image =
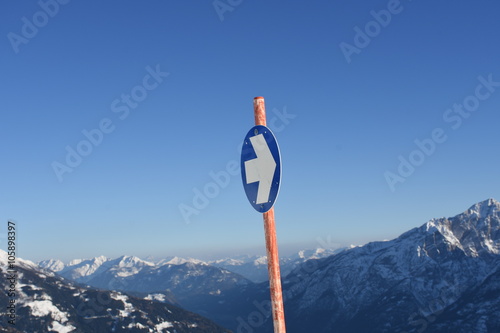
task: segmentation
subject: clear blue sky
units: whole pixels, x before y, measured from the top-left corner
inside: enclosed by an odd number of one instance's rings
[[[222,172],[231,161],[240,161],[238,147],[253,124],[252,97],[265,96],[269,120],[275,118],[276,135],[282,152],[283,174],[281,191],[275,207],[279,242],[283,252],[302,247],[317,247],[322,243],[353,244],[392,238],[435,217],[452,216],[489,197],[500,199],[500,130],[500,83],[499,4],[493,1],[472,2],[394,1],[222,1],[217,10],[212,1],[72,1],[56,6],[49,0],[45,10],[36,1],[11,1],[0,4],[1,133],[0,196],[0,233],[5,233],[8,218],[17,222],[19,256],[29,259],[132,255],[145,256],[189,255],[199,257],[264,250],[262,218],[247,201],[239,175],[231,177],[228,185],[218,190],[186,224],[179,208],[181,204],[193,206],[194,191],[211,182],[210,172]],[[67,146],[74,150],[86,138],[82,132],[101,127],[108,131],[91,146],[92,151],[59,179],[54,170],[54,162],[66,165]],[[435,148],[419,153],[415,140],[428,141],[437,128]],[[399,156],[419,164],[413,171],[403,168],[398,174]],[[454,109],[454,104],[465,104],[470,111]],[[486,87],[477,77],[492,81]],[[284,122],[275,116],[289,114]],[[389,171],[393,189],[386,181]]]

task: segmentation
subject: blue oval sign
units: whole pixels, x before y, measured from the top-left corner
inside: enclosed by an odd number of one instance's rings
[[[264,213],[270,210],[274,204],[279,192],[281,177],[281,162],[280,153],[277,141],[273,133],[268,127],[259,125],[254,127],[249,131],[244,139],[241,156],[241,172],[243,184],[247,198],[253,207],[259,212]]]

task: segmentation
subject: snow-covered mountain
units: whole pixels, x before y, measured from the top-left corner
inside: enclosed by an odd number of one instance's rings
[[[39,265],[44,268],[57,268],[57,274],[65,278],[94,287],[111,290],[120,290],[149,293],[163,291],[168,291],[181,296],[196,294],[212,294],[221,293],[219,291],[250,283],[247,279],[224,269],[209,265],[199,260],[191,259],[185,259],[176,257],[166,260],[162,260],[156,263],[145,261],[133,256],[123,256],[115,259],[111,259],[102,256],[91,259],[81,260],[73,260],[67,266],[56,260],[48,260],[40,262]]]
[[[40,261],[39,266],[57,273],[62,276],[71,280],[101,288],[119,290],[124,288],[122,278],[138,274],[147,268],[154,270],[164,266],[177,266],[189,263],[188,267],[212,266],[238,274],[253,282],[263,282],[268,280],[267,261],[266,256],[252,256],[242,255],[236,257],[207,261],[192,258],[170,257],[157,260],[146,261],[134,256],[124,256],[114,259],[101,256],[90,259],[75,259],[66,264],[57,259],[51,259]],[[310,259],[323,258],[344,250],[346,248],[330,249],[317,248],[312,250],[302,250],[288,257],[280,258],[281,272],[284,277],[300,264]],[[102,285],[103,278],[95,279],[100,275],[109,277],[106,285]],[[113,280],[110,276],[118,278]],[[102,282],[96,283],[99,279]]]
[[[38,263],[38,265],[42,268],[44,268],[54,272],[58,272],[64,269],[66,265],[61,260],[55,259],[47,259],[49,260],[44,260]]]
[[[156,266],[161,266],[166,264],[175,265],[179,265],[187,263],[198,264],[207,264],[207,262],[198,259],[190,258],[185,258],[174,256],[176,257],[165,258],[167,259],[162,259],[156,262]]]
[[[67,266],[59,260],[52,259],[39,262],[39,266],[53,271],[66,278],[82,283],[86,283],[95,276],[111,271],[114,274],[119,277],[124,277],[136,274],[146,267],[155,267],[154,263],[142,260],[140,258],[133,256],[124,256],[114,259],[110,259],[103,256],[83,260],[79,259],[72,260]]]
[[[154,267],[158,268],[165,265],[180,265],[188,263],[198,265],[209,265],[223,269],[238,274],[255,283],[268,281],[267,260],[266,256],[257,256],[241,255],[222,259],[205,261],[193,258],[171,257],[164,258],[157,260],[143,260],[137,257],[131,256],[123,256],[119,258],[113,259],[102,256],[89,259],[75,259],[71,261],[67,265],[57,259],[50,259],[41,261],[37,264],[43,268],[48,269],[65,277],[85,284],[96,276],[109,270],[120,277],[124,277],[136,274],[146,267]],[[302,250],[287,257],[281,257],[280,262],[281,274],[285,276],[302,263],[308,260],[324,258],[342,251],[347,248],[324,249],[320,248],[314,249]],[[108,289],[113,289],[109,285]],[[115,287],[120,286],[117,283]]]
[[[16,272],[13,279],[12,272],[7,272],[7,253],[0,249],[0,286],[5,292],[0,293],[0,303],[4,305],[0,311],[0,331],[17,333],[36,332],[42,333],[49,332],[67,333],[122,332],[164,332],[168,331],[177,332],[206,332],[223,333],[229,331],[200,316],[171,305],[158,302],[151,299],[147,300],[136,298],[119,292],[105,291],[82,287],[60,277],[52,272],[40,268],[32,262],[17,258],[13,267]],[[14,319],[7,315],[15,313],[15,325],[7,322]],[[7,308],[7,304],[15,304],[15,311]],[[10,302],[15,299],[15,303]]]
[[[306,331],[323,332],[422,332],[422,326],[428,332],[500,332],[500,311],[491,311],[499,306],[498,298],[491,300],[487,295],[498,295],[498,273],[500,265],[500,202],[490,199],[474,205],[463,213],[451,218],[434,219],[417,228],[413,229],[390,241],[372,243],[344,251],[331,257],[314,261],[315,270],[305,271],[298,268],[284,279],[285,303],[288,331],[293,333]],[[468,316],[475,318],[466,324],[459,322]],[[446,330],[452,325],[457,329]]]
[[[124,256],[112,260],[102,256],[91,259],[72,261],[61,269],[60,263],[54,260],[43,261],[39,264],[46,267],[56,267],[60,269],[56,274],[73,281],[96,288],[108,290],[123,291],[145,299],[151,299],[176,305],[191,311],[208,316],[220,323],[225,324],[234,319],[224,306],[238,301],[238,297],[233,295],[254,285],[251,281],[240,275],[195,259],[169,258],[161,260],[156,263],[142,260],[136,257]],[[231,308],[236,309],[240,305],[236,304]]]

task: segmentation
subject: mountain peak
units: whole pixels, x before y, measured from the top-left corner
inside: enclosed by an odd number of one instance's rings
[[[465,213],[471,216],[475,216],[474,215],[478,218],[484,218],[490,215],[492,215],[499,212],[500,210],[500,202],[499,202],[492,198],[483,201],[475,204],[468,209]]]
[[[49,260],[45,260],[38,262],[38,264],[40,267],[48,269],[54,272],[58,272],[63,270],[65,268],[65,264],[60,260],[56,259],[47,259]]]
[[[163,260],[158,263],[161,265],[181,265],[186,263],[195,264],[206,264],[204,261],[196,259],[190,258],[185,258],[177,257],[177,256],[167,260]]]
[[[119,266],[122,267],[132,267],[138,265],[150,266],[154,266],[154,263],[149,262],[141,259],[135,256],[129,256],[125,255],[120,257],[116,260],[119,262]]]
[[[423,226],[424,230],[429,234],[440,233],[445,239],[447,244],[453,248],[458,247],[468,256],[476,257],[482,253],[496,254],[500,254],[500,203],[493,199],[488,199],[475,204],[464,212],[453,217],[432,219]]]

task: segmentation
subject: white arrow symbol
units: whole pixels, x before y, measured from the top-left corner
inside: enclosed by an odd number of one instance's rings
[[[269,196],[276,167],[276,163],[268,146],[263,135],[261,134],[249,138],[255,151],[257,158],[245,162],[246,178],[246,183],[249,184],[259,181],[256,203],[257,204],[267,203],[269,200]]]

